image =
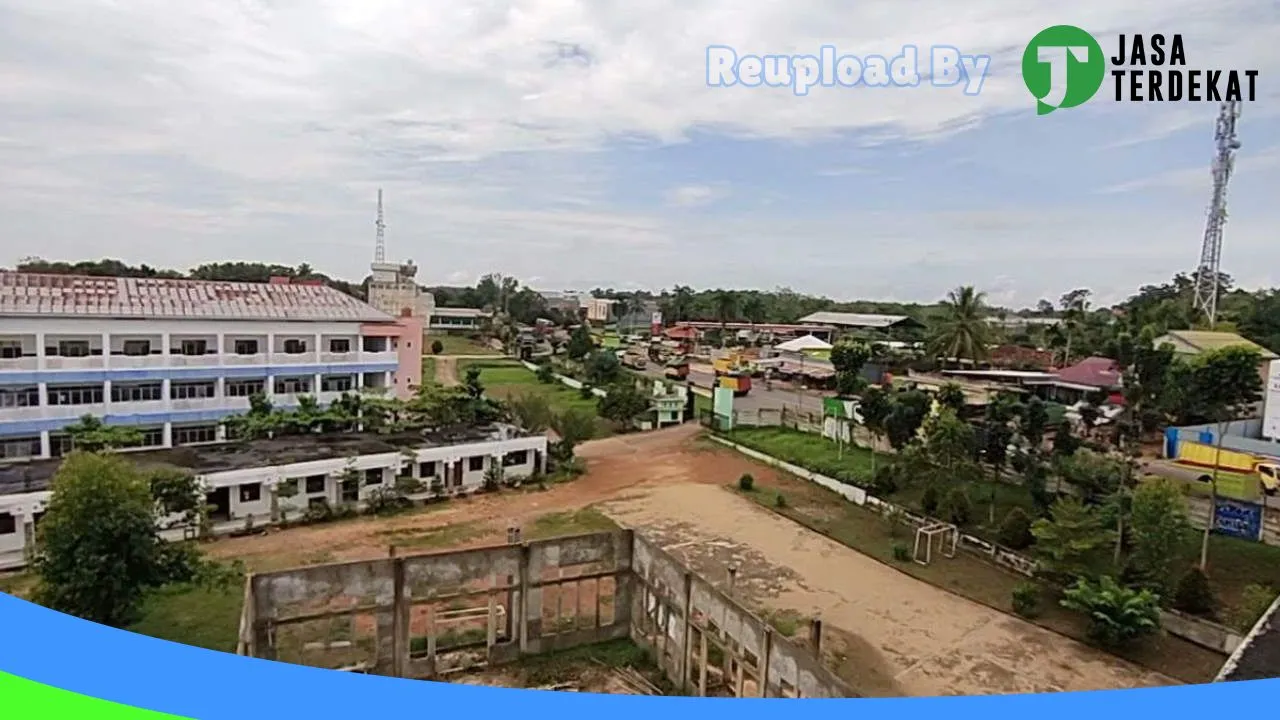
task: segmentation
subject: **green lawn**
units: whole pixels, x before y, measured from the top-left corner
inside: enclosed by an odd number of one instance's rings
[[[557,381],[553,383],[540,383],[534,373],[515,360],[496,359],[492,360],[463,360],[458,363],[458,378],[464,378],[468,368],[481,367],[480,378],[486,393],[496,398],[505,399],[526,394],[545,396],[555,412],[563,412],[569,409],[579,409],[595,415],[597,404],[596,398],[584,399],[577,390],[572,389]],[[613,429],[608,422],[601,418],[597,418],[595,438],[602,438],[613,434]]]
[[[436,358],[429,356],[422,357],[422,379],[424,383],[433,382],[436,380]]]
[[[501,355],[498,351],[489,346],[472,340],[466,336],[454,335],[448,335],[427,334],[424,345],[428,353],[436,341],[442,342],[443,348],[440,354],[445,355]]]

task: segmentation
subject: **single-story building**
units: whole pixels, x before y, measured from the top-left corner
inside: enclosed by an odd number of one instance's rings
[[[851,332],[869,330],[887,332],[892,329],[923,329],[924,325],[913,318],[903,315],[873,314],[819,311],[799,319],[799,323],[808,325],[827,326],[834,329],[824,336],[818,332],[811,333],[829,342],[834,342],[840,336]]]
[[[1166,343],[1172,346],[1176,355],[1183,357],[1192,357],[1208,351],[1228,347],[1243,347],[1255,350],[1261,357],[1259,372],[1265,388],[1268,380],[1270,364],[1272,360],[1280,359],[1280,355],[1237,334],[1229,332],[1178,330],[1167,333],[1154,341],[1156,348]]]
[[[451,332],[462,333],[479,331],[491,314],[481,309],[467,308],[433,307],[430,312],[429,322],[427,327],[428,333],[447,333]]]

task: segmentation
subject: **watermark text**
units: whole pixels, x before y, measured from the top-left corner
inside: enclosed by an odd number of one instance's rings
[[[988,55],[969,55],[952,46],[934,45],[923,52],[914,45],[904,46],[899,54],[891,58],[876,54],[858,55],[839,53],[836,47],[824,44],[816,55],[767,55],[739,54],[734,48],[727,46],[708,46],[707,51],[707,84],[711,87],[790,87],[796,96],[807,96],[814,88],[851,87],[919,87],[926,76],[931,86],[941,88],[960,87],[965,95],[979,95],[992,61]]]

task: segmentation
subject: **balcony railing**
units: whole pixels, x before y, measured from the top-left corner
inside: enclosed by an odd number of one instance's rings
[[[359,361],[366,363],[396,363],[398,360],[398,353],[395,351],[385,351],[383,352],[362,352],[359,356]]]
[[[317,355],[314,351],[294,354],[284,353],[271,353],[269,365],[292,365],[315,364],[317,360]]]
[[[269,356],[264,353],[258,353],[256,354],[225,354],[221,356],[221,364],[227,366],[263,366],[267,365]]]
[[[10,370],[13,371],[33,371],[38,369],[40,360],[36,357],[20,357],[22,358],[4,359],[0,359],[0,371]]]
[[[43,405],[36,407],[10,407],[0,408],[0,421],[9,422],[47,420],[64,420],[72,421],[87,414],[99,417],[107,413],[108,405],[104,404],[70,405]]]
[[[244,355],[230,354],[181,355],[177,354],[126,355],[74,357],[53,356],[0,359],[0,371],[80,370],[87,369],[140,369],[174,367],[262,366],[289,366],[323,364],[394,364],[399,362],[399,353],[393,350],[380,352],[354,351],[345,353],[313,352],[294,354],[280,353]]]
[[[43,360],[45,369],[56,370],[91,369],[100,369],[105,367],[103,356],[68,357],[56,356],[54,357],[45,357]]]

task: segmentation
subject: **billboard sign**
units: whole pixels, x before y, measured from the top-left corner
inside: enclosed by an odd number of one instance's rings
[[[1222,497],[1215,499],[1213,531],[1223,535],[1257,542],[1261,538],[1263,523],[1263,505],[1243,502]]]
[[[1272,360],[1269,366],[1268,379],[1264,394],[1264,407],[1262,435],[1265,439],[1280,440],[1280,360]]]

